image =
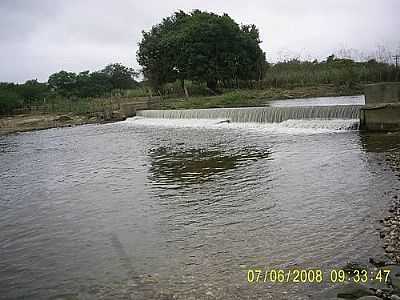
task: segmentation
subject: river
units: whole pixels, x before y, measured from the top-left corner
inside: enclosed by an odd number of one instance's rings
[[[349,261],[367,262],[369,257],[383,253],[377,228],[391,201],[384,193],[400,184],[384,160],[385,153],[399,151],[398,139],[390,144],[385,136],[358,132],[351,123],[357,120],[287,120],[280,123],[221,123],[216,119],[169,119],[138,117],[111,124],[89,125],[0,136],[0,299],[185,299],[307,299],[308,295],[328,287],[329,283],[317,284],[263,283],[251,284],[247,282],[247,269],[302,269],[317,268],[329,270],[345,265]],[[360,104],[349,98],[350,104]],[[280,101],[271,107],[281,106]],[[317,98],[315,105],[322,105]]]

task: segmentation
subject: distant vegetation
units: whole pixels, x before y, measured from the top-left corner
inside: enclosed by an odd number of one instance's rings
[[[354,60],[342,58],[336,58],[333,54],[325,60],[321,62],[315,60],[311,62],[307,61],[292,60],[275,64],[268,69],[261,84],[261,87],[287,87],[306,86],[322,84],[333,84],[337,86],[346,86],[350,87],[360,83],[367,83],[387,81],[400,81],[400,70],[394,66],[386,63],[378,62],[374,59],[369,60],[365,62],[355,62]]]
[[[84,112],[88,109],[87,104],[87,99],[103,97],[108,97],[112,95],[120,95],[128,90],[135,89],[137,95],[143,96],[145,94],[139,89],[139,84],[134,78],[139,74],[132,69],[116,63],[108,65],[104,69],[94,72],[84,71],[77,74],[72,72],[61,71],[51,75],[46,83],[41,83],[36,80],[29,80],[23,84],[7,83],[0,83],[0,114],[9,114],[14,112],[19,109],[28,109],[34,106],[47,106],[53,110]]]
[[[234,82],[218,81],[217,85],[217,89],[226,92],[239,89],[251,89],[264,90],[273,88],[276,89],[292,89],[298,87],[315,87],[321,85],[333,85],[341,95],[343,91],[355,91],[362,92],[362,85],[375,82],[394,81],[400,81],[400,69],[393,65],[377,61],[373,59],[363,62],[357,62],[350,59],[336,58],[333,54],[325,60],[321,61],[302,61],[294,59],[274,64],[266,64],[264,68],[264,72],[261,80],[238,80]],[[188,81],[186,85],[188,92],[191,96],[208,95],[209,93],[204,82],[200,81]],[[163,90],[166,97],[183,97],[185,94],[179,82],[168,83],[163,86]]]
[[[36,80],[29,80],[23,84],[9,83],[0,83],[0,115],[13,114],[38,109],[45,112],[72,112],[82,114],[99,110],[106,106],[113,106],[115,99],[158,96],[163,101],[169,98],[182,99],[164,107],[178,108],[256,105],[261,103],[260,98],[280,98],[296,96],[340,95],[362,93],[362,84],[386,81],[400,81],[400,69],[391,64],[372,59],[360,62],[345,58],[339,58],[332,55],[322,61],[301,61],[296,59],[270,64],[266,61],[265,54],[260,47],[259,31],[255,25],[239,25],[226,14],[221,15],[196,10],[191,13],[177,12],[151,28],[149,32],[143,32],[143,38],[139,44],[137,58],[142,67],[143,80],[139,83],[135,79],[139,77],[139,72],[120,64],[111,64],[97,72],[84,71],[77,74],[72,72],[62,71],[51,75],[46,83],[41,83]],[[221,93],[225,93],[221,99],[215,96]],[[212,96],[207,99],[203,96]]]

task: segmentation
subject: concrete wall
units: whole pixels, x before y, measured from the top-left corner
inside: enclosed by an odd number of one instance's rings
[[[365,130],[382,131],[391,131],[400,130],[400,83],[379,83],[365,86],[365,97],[366,105],[361,109],[360,116],[360,128]]]
[[[132,117],[136,115],[136,105],[134,104],[128,103],[124,103],[120,105],[120,110],[122,114],[126,117]]]
[[[136,111],[139,110],[148,109],[149,106],[148,101],[136,101],[138,102],[122,103],[120,105],[120,112],[126,117],[132,117],[136,115]]]
[[[400,103],[393,104],[389,104],[372,107],[365,107],[361,109],[360,116],[360,128],[362,129],[376,131],[395,131],[400,130]]]
[[[366,85],[364,89],[366,102],[367,105],[387,103],[400,103],[400,82],[391,82],[389,83],[384,83],[372,84]]]

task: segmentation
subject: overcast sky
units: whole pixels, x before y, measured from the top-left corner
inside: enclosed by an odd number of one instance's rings
[[[0,81],[16,81],[21,82],[35,78],[45,82],[50,74],[62,70],[78,72],[85,70],[97,70],[112,62],[118,62],[139,69],[136,59],[137,43],[141,40],[141,30],[147,30],[167,16],[180,9],[187,11],[198,9],[220,13],[227,12],[236,22],[245,24],[252,23],[256,24],[260,30],[262,41],[261,47],[266,51],[268,60],[272,62],[290,57],[301,57],[302,59],[323,58],[342,49],[354,49],[364,54],[373,54],[377,52],[377,47],[382,46],[393,52],[400,50],[400,0],[249,0],[245,1],[225,0],[168,0],[164,1],[142,0],[0,0]],[[361,56],[355,50],[352,55]]]

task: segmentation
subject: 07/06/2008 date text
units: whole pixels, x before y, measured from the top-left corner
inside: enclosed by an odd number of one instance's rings
[[[247,281],[249,284],[260,283],[304,283],[308,284],[313,283],[325,283],[323,282],[338,283],[351,282],[355,283],[378,282],[388,282],[389,278],[390,270],[380,269],[373,272],[366,269],[347,271],[340,269],[335,269],[328,271],[324,271],[320,269],[294,269],[290,270],[276,269],[265,270],[259,269],[247,269]]]

